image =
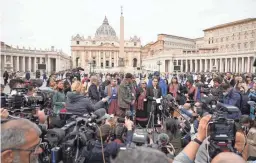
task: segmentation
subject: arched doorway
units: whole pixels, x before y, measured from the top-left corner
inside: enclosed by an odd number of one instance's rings
[[[133,67],[137,67],[137,58],[134,58],[133,61]]]

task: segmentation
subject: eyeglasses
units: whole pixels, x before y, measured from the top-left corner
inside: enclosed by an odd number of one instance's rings
[[[1,153],[8,150],[19,151],[25,151],[36,154],[36,152],[37,154],[40,148],[41,142],[42,144],[42,140],[40,137],[39,143],[32,147],[28,149],[14,148],[9,148],[1,151]]]

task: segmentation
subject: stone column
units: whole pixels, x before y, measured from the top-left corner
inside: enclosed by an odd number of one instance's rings
[[[31,57],[29,57],[28,62],[28,69],[31,73],[32,72],[31,67]]]
[[[205,59],[205,72],[209,71],[208,66],[208,59]]]
[[[196,60],[195,58],[195,72],[199,71],[198,70],[197,58]]]
[[[183,60],[181,58],[181,71],[179,72],[183,72]]]
[[[47,64],[47,71],[50,75],[51,71],[51,60],[49,56],[47,58],[47,62],[46,60]],[[73,62],[73,69],[76,65],[75,66],[76,62]]]
[[[38,69],[36,61],[36,57],[34,57],[34,71],[35,73],[37,69]]]
[[[236,61],[236,73],[240,72],[239,71],[239,64],[238,60],[239,58],[237,56]]]
[[[5,54],[4,56],[4,62],[6,65],[6,58],[7,58]],[[5,67],[5,66],[4,65],[4,67]]]
[[[81,67],[84,68],[85,68],[85,51],[81,51]]]
[[[250,57],[246,57],[248,58],[247,61],[247,72],[251,73],[250,72],[250,66],[251,68],[250,63]]]
[[[14,56],[10,55],[10,64],[12,68],[12,70],[14,70],[13,57]]]
[[[202,69],[203,66],[202,63],[202,59],[200,59],[200,72],[204,71]]]
[[[188,71],[188,60],[186,58],[185,63],[185,67],[186,65],[185,70],[187,74]]]
[[[226,72],[230,71],[228,69],[228,58],[225,58],[225,72]]]
[[[193,61],[194,60],[190,59],[190,72],[194,71],[193,70]]]
[[[105,70],[106,66],[106,52],[103,52],[103,67]]]
[[[210,65],[209,70],[211,73],[213,65],[212,64],[212,58],[210,58]]]
[[[109,60],[109,67],[112,68],[112,52],[110,50],[109,55],[110,55]]]
[[[23,64],[22,63],[23,70],[21,71],[26,72],[27,71],[26,68],[25,64],[26,66],[25,59],[26,61],[25,55],[22,60]]]
[[[244,57],[242,57],[242,62],[241,67],[242,65],[241,72],[243,73],[245,69],[244,68]]]
[[[174,70],[174,66],[173,62],[174,62],[172,58],[170,58],[169,63],[168,67],[169,66],[167,69],[170,71],[168,72],[173,72]],[[162,65],[160,66],[163,66],[163,71],[161,72],[165,72],[165,68],[166,64],[165,66],[165,60],[160,61],[162,62]]]
[[[233,72],[233,58],[230,58],[230,71]]]
[[[20,71],[19,68],[19,56],[17,56],[16,59],[16,71]]]

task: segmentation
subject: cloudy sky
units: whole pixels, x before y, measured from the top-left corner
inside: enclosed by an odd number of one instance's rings
[[[256,17],[256,0],[0,0],[0,5],[1,33],[0,40],[5,42],[10,45],[16,46],[16,45],[35,48],[50,48],[52,45],[59,49],[63,49],[63,51],[70,54],[70,42],[71,36],[78,33],[87,36],[94,36],[97,28],[101,25],[106,14],[110,24],[119,36],[120,5],[124,6],[125,28],[125,38],[127,39],[131,36],[136,35],[140,37],[143,44],[156,40],[157,34],[163,33],[192,38],[203,37],[203,29],[226,22],[252,17]]]

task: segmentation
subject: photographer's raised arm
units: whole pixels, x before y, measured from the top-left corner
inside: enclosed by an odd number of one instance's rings
[[[193,141],[190,142],[183,150],[183,151],[178,154],[175,158],[173,163],[189,163],[194,162],[195,157],[198,150],[200,146],[200,145],[206,137],[206,132],[208,123],[212,116],[208,115],[204,117],[203,117],[200,121],[199,125],[197,138]]]

